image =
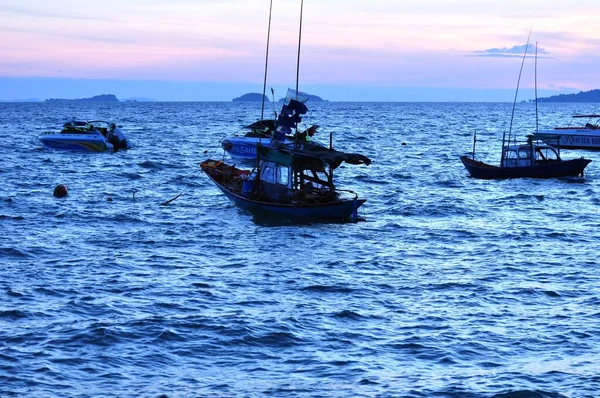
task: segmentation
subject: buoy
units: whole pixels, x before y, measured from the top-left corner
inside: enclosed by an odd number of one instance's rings
[[[68,192],[67,187],[64,185],[60,184],[56,186],[53,193],[53,196],[60,198],[67,196]]]
[[[401,143],[402,146],[406,146],[407,144],[404,142]]]
[[[113,200],[113,198],[109,196],[109,198],[108,196],[106,200],[109,202],[112,202]]]

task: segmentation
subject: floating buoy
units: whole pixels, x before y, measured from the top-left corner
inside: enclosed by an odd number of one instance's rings
[[[113,198],[109,196],[109,198],[108,196],[106,200],[109,202],[112,202],[113,200]]]
[[[407,144],[404,142],[401,143],[402,146],[406,146]]]
[[[60,184],[56,186],[53,193],[53,196],[60,198],[67,196],[68,192],[67,187],[64,185]]]

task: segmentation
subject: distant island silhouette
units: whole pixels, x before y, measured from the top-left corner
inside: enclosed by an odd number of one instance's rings
[[[150,98],[142,97],[131,97],[133,98],[128,98],[120,100],[122,102],[156,102],[156,100]]]
[[[263,98],[263,95],[259,93],[248,93],[233,99],[233,102],[251,101],[256,101],[261,102]],[[327,101],[318,96],[309,94],[309,101],[314,102],[318,102]],[[268,97],[264,95],[265,102],[270,102]],[[282,98],[277,101],[282,103],[286,98]]]
[[[593,103],[600,102],[600,89],[593,89],[595,90],[585,91],[587,92],[581,91],[579,93],[569,94],[561,94],[544,98],[538,98],[538,102],[586,102]]]
[[[328,101],[323,99],[320,97],[316,95],[309,94],[308,97],[308,101],[313,102],[328,102]],[[281,98],[278,102],[282,102],[285,101],[285,98]]]
[[[84,103],[93,102],[120,102],[114,94],[104,94],[100,95],[94,96],[90,98],[72,99],[67,99],[53,98],[47,99],[43,102],[48,102],[52,103],[59,102],[86,102]]]
[[[263,98],[263,95],[259,93],[248,93],[234,99],[231,101],[236,102],[243,102],[250,101],[255,102],[257,101],[262,102]],[[265,94],[264,97],[265,102],[269,102],[269,99]]]

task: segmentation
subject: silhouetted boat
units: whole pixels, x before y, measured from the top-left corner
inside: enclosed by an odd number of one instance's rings
[[[465,155],[460,158],[471,177],[483,179],[534,178],[546,178],[576,176],[583,176],[584,169],[592,160],[582,158],[567,160],[561,160],[559,149],[545,144],[539,145],[531,137],[527,142],[520,144],[504,145],[501,163],[498,167],[474,159]]]
[[[537,140],[531,134],[525,143],[517,143],[514,137],[511,143],[512,126],[520,79],[529,43],[528,37],[519,75],[510,124],[508,140],[503,134],[501,159],[499,167],[475,160],[475,152],[476,134],[474,135],[472,156],[461,156],[460,159],[464,166],[472,177],[483,179],[535,178],[546,178],[576,176],[583,176],[584,169],[592,160],[582,158],[569,160],[563,160],[560,156],[560,149]],[[536,127],[538,118],[537,111],[537,82],[536,85]],[[536,66],[537,64],[537,43],[536,45]]]
[[[533,134],[534,137],[549,143],[552,142],[557,142],[560,147],[564,149],[579,149],[600,150],[600,115],[596,114],[588,115],[573,115],[571,123],[565,127],[556,127],[551,130],[544,130]],[[585,124],[572,124],[575,122],[582,121],[585,119]]]
[[[232,202],[247,210],[298,217],[317,218],[338,221],[356,220],[358,208],[365,203],[367,199],[359,199],[357,194],[351,191],[335,188],[332,172],[343,162],[351,164],[370,164],[371,160],[361,154],[351,154],[320,148],[291,149],[283,144],[275,147],[258,145],[258,166],[252,170],[243,170],[213,159],[208,159],[199,166]],[[353,197],[345,197],[348,193]]]
[[[319,126],[315,125],[310,126],[300,133],[297,128],[299,120],[291,120],[292,117],[299,117],[306,112],[305,102],[309,100],[310,95],[298,91],[300,45],[302,29],[302,15],[303,1],[301,1],[297,67],[296,82],[296,90],[289,89],[281,111],[278,116],[275,111],[275,117],[279,122],[278,127],[276,120],[264,118],[267,78],[269,48],[271,24],[271,14],[273,1],[271,0],[270,5],[269,20],[266,47],[264,75],[261,112],[260,120],[245,127],[245,132],[241,134],[235,134],[220,141],[223,150],[235,159],[250,161],[255,161],[257,156],[256,149],[258,145],[269,143],[276,133],[276,127],[282,128],[281,119],[287,117],[291,126],[294,121],[295,130],[293,134],[291,129],[287,129],[278,139],[281,143],[291,148],[297,148],[312,137]],[[312,146],[321,144],[313,140]],[[274,102],[275,91],[271,88]]]
[[[64,124],[61,132],[44,132],[37,138],[47,147],[55,149],[78,151],[93,151],[98,152],[122,150],[131,148],[132,144],[130,140],[126,138],[125,134],[113,123],[105,121],[77,121],[73,120]]]
[[[252,170],[243,170],[213,159],[209,159],[201,163],[200,167],[232,202],[245,209],[271,214],[281,214],[294,217],[320,218],[335,221],[345,221],[351,218],[356,221],[358,208],[365,203],[367,199],[359,199],[357,194],[351,191],[339,189],[334,185],[333,172],[342,162],[353,164],[370,164],[371,160],[364,155],[344,153],[333,149],[331,133],[329,147],[314,142],[310,139],[319,126],[313,126],[302,132],[297,129],[303,116],[308,110],[305,103],[309,98],[308,94],[298,91],[299,61],[300,50],[298,53],[296,90],[288,89],[281,111],[276,120],[270,121],[261,120],[248,127],[266,136],[246,137],[256,139],[251,145],[256,167]],[[230,141],[231,149],[227,143],[222,143],[224,150],[232,150],[235,144]],[[299,50],[302,24],[302,3],[301,1],[300,19]],[[354,197],[344,197],[349,193]],[[265,67],[265,86],[266,84],[266,65]]]

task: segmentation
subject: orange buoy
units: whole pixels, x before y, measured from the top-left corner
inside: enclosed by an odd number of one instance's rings
[[[68,192],[67,187],[64,185],[60,184],[56,186],[53,193],[53,196],[60,198],[67,196]]]

